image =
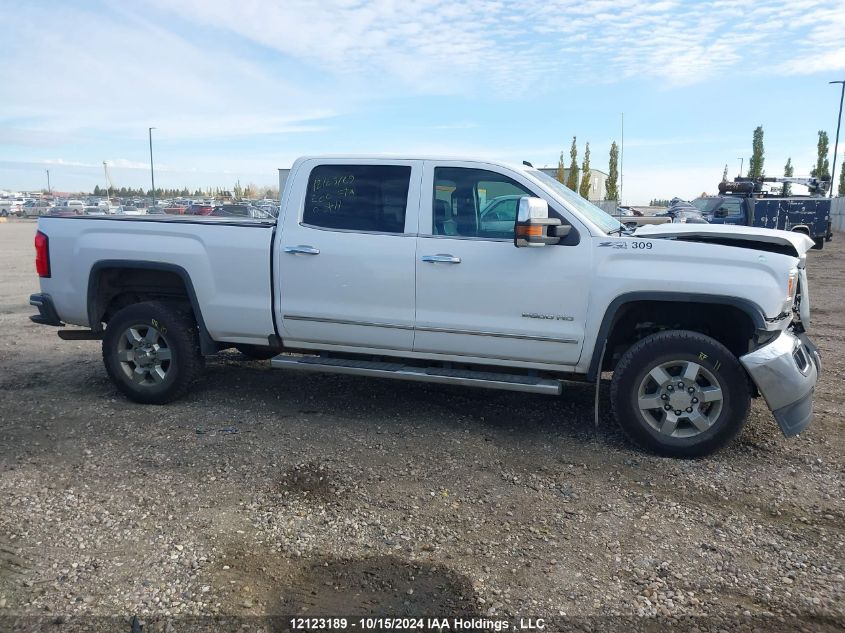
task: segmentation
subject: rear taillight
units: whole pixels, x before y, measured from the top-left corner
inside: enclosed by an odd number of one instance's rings
[[[43,278],[49,278],[51,275],[49,253],[49,244],[48,237],[43,233],[39,231],[36,234],[34,243],[36,252],[36,257],[35,262],[38,275]]]

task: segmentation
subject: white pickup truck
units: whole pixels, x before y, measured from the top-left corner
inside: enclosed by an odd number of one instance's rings
[[[762,395],[786,436],[796,435],[809,425],[820,362],[818,352],[805,333],[809,325],[809,299],[805,263],[812,240],[800,234],[753,228],[679,224],[639,228],[635,233],[537,169],[488,161],[354,156],[299,158],[286,178],[278,219],[264,220],[176,216],[40,217],[35,241],[41,292],[29,299],[40,311],[32,320],[54,326],[73,324],[89,328],[59,331],[64,339],[101,339],[105,368],[120,391],[139,403],[161,404],[183,395],[201,370],[205,356],[233,346],[251,358],[272,358],[272,367],[558,394],[571,382],[599,383],[602,372],[613,372],[610,398],[615,417],[632,441],[658,453],[680,457],[703,456],[737,436],[747,418],[751,398]]]

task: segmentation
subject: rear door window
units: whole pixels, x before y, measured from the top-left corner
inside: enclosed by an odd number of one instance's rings
[[[312,171],[309,178],[302,224],[329,229],[387,233],[404,233],[404,228],[411,172],[411,166],[383,165],[318,165]]]

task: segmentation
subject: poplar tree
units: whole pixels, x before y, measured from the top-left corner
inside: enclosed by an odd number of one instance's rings
[[[582,166],[582,174],[579,192],[582,197],[589,200],[590,188],[590,152],[589,143],[586,143],[584,159]]]
[[[573,136],[570,152],[571,161],[568,175],[566,183],[567,187],[574,191],[578,192],[578,184],[579,180],[578,175],[577,154],[576,141],[576,137]]]
[[[756,178],[764,176],[764,151],[763,138],[764,134],[762,126],[758,126],[754,131],[752,145],[752,155],[749,161],[748,177]]]
[[[792,177],[794,174],[794,168],[791,162],[791,157],[789,157],[785,165],[784,170],[784,177]],[[783,184],[782,192],[782,196],[787,197],[791,195],[791,184],[787,182]]]
[[[605,184],[605,199],[610,200],[618,200],[619,196],[618,183],[619,173],[618,169],[619,149],[614,140],[611,146],[609,156],[609,174]]]
[[[556,175],[556,179],[562,184],[566,182],[565,166],[564,161],[564,153],[561,151],[557,168]]]
[[[845,196],[845,169],[842,169],[840,172],[838,191],[837,196]]]
[[[820,180],[830,180],[830,173],[828,156],[829,146],[829,141],[827,131],[818,130],[817,155],[817,159],[816,166],[811,170],[810,175]]]

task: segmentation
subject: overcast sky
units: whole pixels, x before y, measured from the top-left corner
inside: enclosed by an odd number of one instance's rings
[[[593,167],[606,171],[610,142],[622,140],[621,116],[624,111],[624,203],[645,203],[653,197],[691,197],[714,190],[726,163],[734,176],[742,156],[747,166],[754,126],[764,125],[767,175],[780,175],[790,155],[798,175],[807,175],[814,162],[817,129],[835,133],[839,88],[826,82],[845,78],[845,3],[840,0],[754,0],[637,2],[632,0],[320,0],[178,0],[30,2],[0,2],[0,188],[33,189],[46,186],[46,168],[56,191],[88,190],[105,185],[101,162],[110,161],[116,186],[149,186],[148,127],[153,126],[157,186],[193,186],[274,185],[277,167],[288,167],[298,155],[320,153],[414,153],[463,155],[553,166],[577,135],[580,159],[589,140]]]

